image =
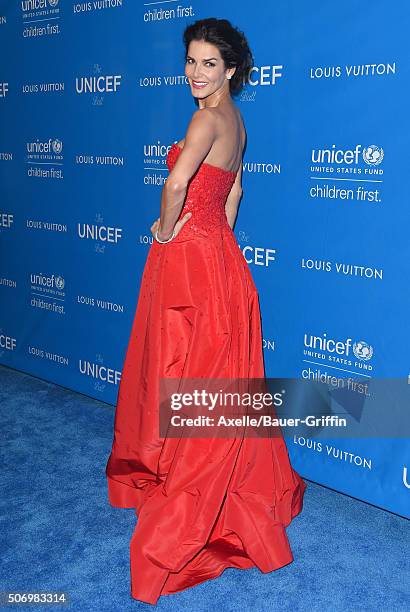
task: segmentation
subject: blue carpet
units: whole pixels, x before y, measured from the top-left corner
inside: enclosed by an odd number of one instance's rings
[[[71,599],[68,606],[27,605],[15,606],[16,610],[37,610],[120,611],[143,609],[202,611],[278,610],[282,612],[299,610],[335,612],[390,610],[396,612],[410,610],[410,536],[409,521],[308,481],[303,512],[292,522],[287,531],[295,559],[293,563],[270,574],[263,574],[256,568],[245,570],[227,568],[221,576],[180,593],[161,597],[156,607],[131,599],[129,592],[129,543],[136,519],[133,509],[114,509],[108,504],[104,469],[111,448],[114,407],[6,367],[0,367],[1,445],[1,558],[0,591],[66,591]]]

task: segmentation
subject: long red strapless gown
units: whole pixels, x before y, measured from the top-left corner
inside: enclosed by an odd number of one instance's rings
[[[302,509],[305,483],[291,465],[283,437],[196,438],[160,438],[158,426],[159,378],[264,378],[260,311],[258,293],[247,264],[225,216],[225,203],[236,173],[203,162],[190,182],[181,216],[190,210],[193,215],[170,243],[151,245],[142,277],[138,301],[120,382],[114,425],[114,440],[106,468],[109,502],[114,507],[135,508],[138,519],[130,544],[131,597],[155,605],[160,595],[175,593],[220,575],[227,566],[244,569],[256,566],[265,574],[294,561],[285,528]],[[181,150],[178,145],[172,144],[167,157],[167,166],[171,170]]]

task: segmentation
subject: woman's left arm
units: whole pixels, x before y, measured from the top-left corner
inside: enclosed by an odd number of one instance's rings
[[[189,181],[199,167],[211,148],[216,136],[216,118],[212,110],[206,108],[195,111],[193,115],[186,134],[184,145],[163,187],[161,195],[160,218],[153,226],[157,225],[154,231],[158,230],[158,236],[159,240],[165,240],[171,236],[174,229],[176,235],[189,217],[177,221],[184,203]]]

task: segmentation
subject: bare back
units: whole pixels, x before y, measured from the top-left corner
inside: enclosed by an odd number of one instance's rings
[[[240,111],[232,104],[227,105],[220,105],[211,109],[216,119],[217,129],[217,136],[208,153],[203,162],[225,169],[231,172],[236,172],[242,167],[242,156],[246,138],[246,133]],[[177,145],[183,148],[185,140],[181,140]]]

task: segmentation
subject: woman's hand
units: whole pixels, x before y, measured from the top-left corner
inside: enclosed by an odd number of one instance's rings
[[[177,221],[174,227],[175,237],[179,232],[185,223],[191,218],[192,214],[191,212],[187,212],[181,219]],[[160,225],[160,217],[154,221],[151,227],[151,232],[154,237],[156,232]],[[163,237],[161,233],[159,230],[158,234],[159,240],[165,240],[171,236]]]

